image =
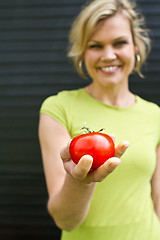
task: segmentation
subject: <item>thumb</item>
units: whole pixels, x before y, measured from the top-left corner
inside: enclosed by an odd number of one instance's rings
[[[70,140],[66,146],[62,148],[61,153],[60,151],[60,156],[63,161],[65,162],[71,160],[70,154],[69,151],[69,147],[71,140]]]

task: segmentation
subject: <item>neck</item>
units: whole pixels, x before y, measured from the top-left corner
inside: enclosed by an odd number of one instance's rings
[[[108,88],[100,88],[96,86],[93,83],[89,85],[83,89],[92,97],[108,105],[122,107],[127,107],[131,106],[135,104],[135,96],[130,92],[128,88],[120,88],[116,89]]]

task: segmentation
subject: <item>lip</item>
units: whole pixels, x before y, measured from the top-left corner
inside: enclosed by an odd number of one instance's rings
[[[102,73],[107,74],[112,74],[118,71],[120,67],[119,65],[111,65],[109,66],[99,67],[99,69]]]

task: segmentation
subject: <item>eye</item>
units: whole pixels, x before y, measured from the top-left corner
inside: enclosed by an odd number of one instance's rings
[[[116,47],[121,46],[128,44],[129,43],[125,40],[121,40],[123,41],[119,41],[114,44],[114,46],[118,46]]]
[[[92,49],[101,49],[102,47],[103,46],[96,44],[92,44],[94,45],[90,45],[89,48]]]

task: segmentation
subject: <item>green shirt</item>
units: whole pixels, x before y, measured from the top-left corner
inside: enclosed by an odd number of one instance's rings
[[[78,90],[60,92],[58,95],[47,98],[42,105],[40,112],[47,114],[56,120],[67,129],[72,138],[81,133],[80,129],[86,121],[86,126],[95,131],[105,127],[104,132],[108,134],[114,133],[116,137],[116,144],[123,140],[129,140],[130,146],[126,152],[122,157],[120,166],[102,182],[98,183],[92,198],[91,205],[87,216],[83,223],[78,228],[71,232],[62,231],[62,240],[153,240],[160,240],[160,222],[154,211],[151,195],[151,188],[150,181],[154,172],[156,163],[156,149],[160,141],[160,108],[155,104],[144,100],[136,95],[136,103],[134,106],[124,107],[109,106],[89,96],[82,88]]]

